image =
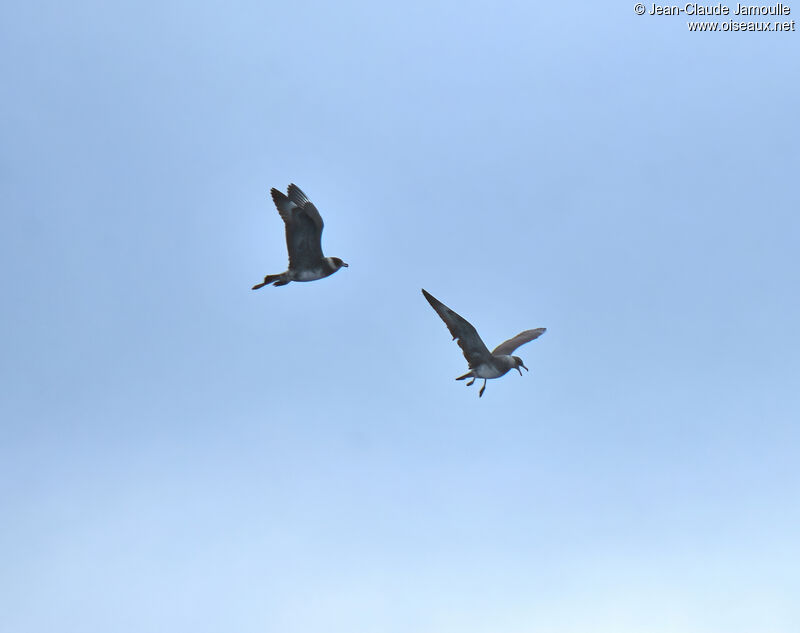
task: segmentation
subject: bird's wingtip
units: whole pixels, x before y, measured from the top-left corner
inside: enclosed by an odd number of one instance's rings
[[[422,293],[426,300],[432,307],[436,308],[437,306],[440,302],[432,295],[423,288],[422,290],[421,288]]]

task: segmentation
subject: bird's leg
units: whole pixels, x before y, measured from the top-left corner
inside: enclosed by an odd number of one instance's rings
[[[474,376],[470,381],[466,383],[466,386],[470,386],[475,382],[476,378]]]
[[[483,397],[482,396],[486,387],[486,379],[484,379],[484,383],[482,387],[479,392],[479,397]]]

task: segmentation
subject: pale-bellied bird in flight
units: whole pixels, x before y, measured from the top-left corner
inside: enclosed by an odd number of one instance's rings
[[[547,328],[538,328],[524,331],[500,344],[490,353],[474,327],[469,322],[432,296],[422,288],[422,293],[433,308],[445,323],[448,329],[461,348],[470,368],[469,372],[455,379],[460,380],[472,377],[467,386],[472,385],[478,377],[485,381],[479,393],[480,398],[486,387],[486,380],[501,377],[511,369],[517,369],[522,376],[521,367],[528,371],[520,357],[510,355],[517,348],[539,337],[545,332]]]
[[[274,188],[271,189],[271,196],[285,224],[286,238],[289,260],[288,270],[282,273],[265,276],[264,281],[252,287],[253,291],[271,283],[275,286],[285,285],[292,281],[303,282],[317,280],[331,275],[348,264],[337,257],[324,257],[321,246],[321,236],[324,226],[321,216],[315,206],[296,185],[290,184],[286,195]]]

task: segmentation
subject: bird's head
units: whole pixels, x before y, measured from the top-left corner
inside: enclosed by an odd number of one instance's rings
[[[524,368],[527,371],[529,371],[527,367],[524,364],[521,358],[517,356],[512,356],[512,358],[515,364],[514,363],[514,368],[516,368],[520,374],[521,376],[522,374],[520,367]]]
[[[348,267],[348,264],[346,263],[341,259],[337,257],[331,257],[330,260],[334,266],[336,270],[337,270],[343,267]]]

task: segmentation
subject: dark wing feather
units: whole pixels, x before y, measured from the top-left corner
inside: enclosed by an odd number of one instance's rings
[[[546,332],[546,328],[538,328],[524,331],[498,345],[492,352],[493,355],[509,355],[519,347],[537,338]]]
[[[289,256],[289,265],[291,269],[304,269],[316,267],[324,257],[321,246],[321,235],[324,225],[317,209],[308,199],[299,188],[292,184],[288,190],[288,196],[273,188],[271,194],[278,211],[285,223],[287,248]]]
[[[274,203],[281,217],[287,224],[291,222],[293,210],[297,207],[284,193],[273,187],[270,192]]]
[[[445,323],[452,336],[456,339],[471,369],[475,368],[482,363],[490,361],[490,352],[478,334],[475,328],[469,322],[432,296],[426,290],[422,289],[422,293],[433,308]]]
[[[299,207],[303,209],[306,215],[312,220],[321,236],[324,226],[323,220],[315,206],[302,191],[293,183],[288,186],[288,196],[289,200]]]

